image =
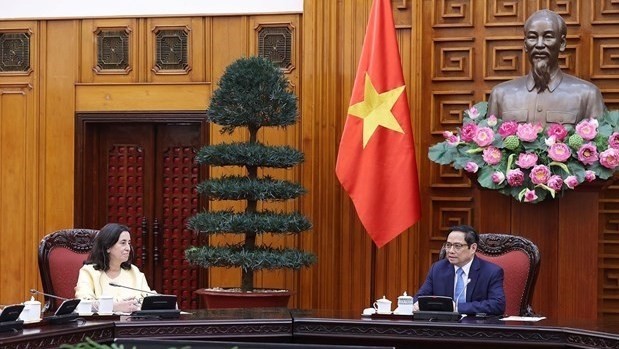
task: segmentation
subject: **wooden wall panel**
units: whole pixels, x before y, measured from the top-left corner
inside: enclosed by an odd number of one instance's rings
[[[0,84],[0,161],[0,238],[2,242],[0,249],[0,255],[5,256],[0,262],[0,282],[4,285],[16,285],[16,287],[1,287],[0,292],[0,298],[11,303],[21,302],[25,298],[24,287],[36,287],[36,257],[36,229],[34,215],[37,203],[36,197],[37,171],[36,151],[33,134],[36,130],[34,114],[34,94],[31,86],[28,82],[23,84]],[[29,278],[20,278],[26,274]],[[16,251],[25,251],[17,254]]]

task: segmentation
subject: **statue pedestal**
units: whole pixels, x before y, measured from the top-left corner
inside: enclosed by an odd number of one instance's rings
[[[540,272],[536,284],[532,302],[533,311],[548,317],[562,320],[576,318],[593,320],[597,319],[598,303],[598,244],[600,228],[598,215],[599,191],[613,181],[583,184],[574,191],[566,191],[562,197],[535,204],[522,203],[495,191],[477,188],[475,198],[475,214],[474,221],[480,233],[506,233],[526,237],[538,246],[541,256]]]

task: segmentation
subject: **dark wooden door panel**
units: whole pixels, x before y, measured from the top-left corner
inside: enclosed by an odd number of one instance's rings
[[[83,148],[78,150],[76,173],[83,174],[77,185],[76,202],[76,225],[99,228],[108,222],[117,222],[128,225],[132,232],[132,243],[134,247],[134,262],[145,274],[152,288],[161,293],[178,295],[181,308],[196,308],[198,303],[192,292],[201,286],[201,276],[198,269],[190,267],[184,258],[184,251],[187,246],[197,243],[195,234],[186,228],[186,220],[196,213],[200,204],[195,187],[199,180],[200,170],[194,161],[197,150],[205,141],[205,124],[202,119],[188,122],[171,122],[163,119],[150,122],[122,122],[111,120],[106,122],[94,118],[97,122],[81,124],[82,137],[78,137]]]

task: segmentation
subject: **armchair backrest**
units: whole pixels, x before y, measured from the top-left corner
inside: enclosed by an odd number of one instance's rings
[[[65,230],[60,230],[45,236],[40,243],[38,255],[39,269],[44,292],[50,294],[65,298],[74,298],[79,271],[93,246],[93,241],[99,230],[83,229],[67,229]],[[62,301],[45,296],[46,307],[51,310],[56,309]]]
[[[506,299],[505,315],[534,315],[530,302],[539,270],[540,262],[539,248],[529,240],[519,236],[503,234],[479,234],[480,240],[476,254],[478,257],[498,265],[504,269],[504,288]],[[445,258],[445,251],[442,250],[439,258]]]

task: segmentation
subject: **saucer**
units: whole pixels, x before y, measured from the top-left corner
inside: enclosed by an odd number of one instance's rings
[[[413,312],[408,313],[404,312],[395,311],[394,310],[393,315],[407,315],[412,316],[413,314]]]
[[[107,316],[114,315],[114,313],[112,312],[98,312],[97,314],[100,316]]]
[[[390,311],[385,312],[383,311],[377,311],[376,314],[384,315],[388,315],[393,313]]]
[[[91,312],[79,312],[78,314],[81,316],[91,316],[95,313]]]

